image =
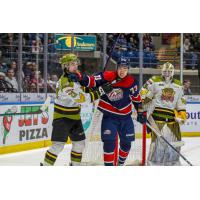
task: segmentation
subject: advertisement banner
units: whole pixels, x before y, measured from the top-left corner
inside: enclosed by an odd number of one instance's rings
[[[200,132],[200,102],[196,102],[190,103],[188,102],[186,107],[187,115],[187,120],[184,125],[181,126],[181,131],[186,133],[199,132]]]
[[[24,102],[33,102],[31,101],[41,102],[46,100],[46,94],[44,93],[22,93],[21,97],[21,101]]]
[[[17,144],[21,144],[39,141],[49,140],[51,136],[52,129],[53,113],[54,108],[52,103],[46,111],[40,114],[34,114],[12,115],[15,113],[27,113],[34,112],[39,110],[42,104],[31,102],[28,103],[22,103],[17,104],[17,103],[9,105],[0,105],[0,114],[7,114],[7,116],[0,116],[0,147],[16,145]],[[188,118],[185,124],[181,126],[181,131],[189,136],[193,133],[200,134],[200,102],[189,102],[187,105],[187,114]],[[94,105],[92,104],[86,103],[82,105],[81,116],[83,124],[84,129],[86,133],[91,124],[92,119],[94,112]],[[142,127],[139,123],[134,120],[135,128],[135,133],[142,133]],[[101,120],[99,120],[97,125],[99,128],[101,125]],[[100,127],[99,131],[100,134]]]
[[[50,105],[45,111],[40,114],[31,114],[15,115],[12,114],[16,113],[26,113],[34,112],[39,110],[41,106],[41,104],[24,104],[22,105],[8,105],[0,106],[0,114],[8,114],[5,116],[1,116],[0,119],[0,146],[7,146],[31,142],[50,139],[52,127],[53,109],[53,104]]]
[[[187,103],[194,102],[199,102],[200,104],[200,95],[187,95],[185,96],[186,98]]]
[[[74,38],[74,50],[77,51],[96,51],[96,36],[90,35],[75,35]],[[58,34],[57,36],[56,34],[56,44],[55,46],[57,50],[71,50],[72,44],[72,39],[71,35],[62,35]]]
[[[0,102],[19,102],[20,100],[20,93],[0,93]]]
[[[56,97],[56,94],[54,93],[47,93],[47,97],[50,97],[51,98],[51,102],[54,102]]]

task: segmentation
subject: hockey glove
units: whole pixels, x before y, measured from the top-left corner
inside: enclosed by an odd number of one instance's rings
[[[108,82],[103,85],[99,87],[98,88],[97,90],[100,96],[104,95],[105,94],[110,94],[108,93],[112,92],[113,88],[111,84],[111,83]]]
[[[82,79],[82,75],[80,71],[75,72],[77,73],[69,73],[67,76],[71,81],[76,82],[80,82]]]
[[[137,121],[141,123],[142,124],[147,122],[146,112],[138,112],[137,115]]]
[[[182,125],[183,124],[184,124],[187,119],[187,114],[185,110],[182,110],[178,112],[176,110],[174,111],[175,113],[175,119],[178,123]]]

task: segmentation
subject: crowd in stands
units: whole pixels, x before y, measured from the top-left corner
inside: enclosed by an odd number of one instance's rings
[[[190,33],[186,33],[185,35],[184,33],[184,43],[183,47],[184,51],[184,65],[186,69],[197,69],[198,67],[198,63],[200,59],[200,34],[196,33],[194,34]]]
[[[28,34],[23,34],[23,60],[22,75],[21,73],[22,79],[22,88],[21,88],[23,92],[43,92],[45,85],[43,77],[43,54],[44,34],[36,34],[32,33]],[[0,36],[0,76],[1,80],[4,80],[10,83],[16,91],[19,91],[18,82],[17,83],[18,73],[18,65],[17,61],[18,57],[18,34],[10,33],[5,34],[1,33]],[[47,88],[48,92],[55,92],[56,83],[61,72],[58,62],[55,66],[53,70],[50,61],[48,64],[48,71]],[[54,38],[53,34],[48,34],[48,53],[55,53]],[[38,62],[36,64],[36,57],[38,58]]]
[[[112,54],[112,58],[117,61],[120,57],[125,57],[130,59],[131,65],[133,67],[137,67],[139,62],[139,38],[138,34],[134,33],[123,33],[125,34],[120,34],[120,36],[118,40],[117,39],[119,34],[108,34],[108,54],[111,50],[113,45],[117,40],[116,46],[113,51]],[[156,67],[158,61],[155,54],[155,46],[154,46],[152,38],[150,34],[143,34],[143,51],[144,49],[143,59],[144,67]]]
[[[23,50],[22,54],[23,58],[22,75],[22,85],[20,89],[24,92],[43,92],[45,87],[46,87],[44,79],[43,64],[44,38],[44,34],[28,33],[23,33]],[[16,91],[19,91],[18,83],[17,80],[19,75],[18,66],[18,34],[10,33],[0,33],[0,79],[4,80],[10,83]],[[139,59],[139,34],[133,33],[121,33],[117,43],[112,53],[112,57],[116,62],[121,57],[127,57],[130,59],[132,67],[138,67]],[[55,34],[48,34],[48,67],[47,88],[48,92],[55,92],[56,81],[62,73],[62,71],[56,55],[55,42]],[[195,69],[198,67],[198,63],[200,59],[200,34],[184,34],[184,65],[186,69]],[[158,57],[155,52],[155,46],[151,34],[143,34],[144,67],[157,67],[159,63]],[[107,33],[107,53],[109,54],[115,42],[119,35],[118,33]],[[95,34],[97,38],[97,50],[103,51],[102,50],[103,39],[102,34]],[[88,69],[88,64],[85,60],[79,68]],[[92,64],[91,68],[91,72],[95,72],[95,68]]]

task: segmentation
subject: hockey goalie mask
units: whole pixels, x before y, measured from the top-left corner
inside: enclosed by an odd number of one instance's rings
[[[174,74],[174,67],[171,63],[167,62],[168,63],[164,63],[162,67],[162,76],[165,80],[166,81],[168,82],[169,81],[173,78]]]
[[[60,59],[60,63],[64,72],[66,69],[68,72],[71,66],[73,68],[74,65],[74,68],[77,68],[80,63],[80,61],[75,54],[70,53],[68,54],[63,55]]]

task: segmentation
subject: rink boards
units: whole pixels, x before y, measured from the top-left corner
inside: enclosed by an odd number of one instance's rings
[[[50,140],[51,136],[53,115],[53,101],[46,111],[40,114],[28,114],[20,115],[0,116],[0,154],[2,154],[32,149],[45,147],[51,144]],[[199,96],[196,96],[196,98],[189,98],[187,105],[187,112],[188,118],[186,123],[181,128],[183,136],[191,137],[196,136],[200,136],[200,103]],[[0,114],[11,113],[29,113],[33,111],[37,111],[43,103],[45,98],[41,101],[19,102],[0,102]],[[94,108],[92,104],[83,104],[81,115],[82,119],[84,128],[86,133],[92,119]],[[141,126],[135,121],[135,132],[137,133],[141,132]]]

